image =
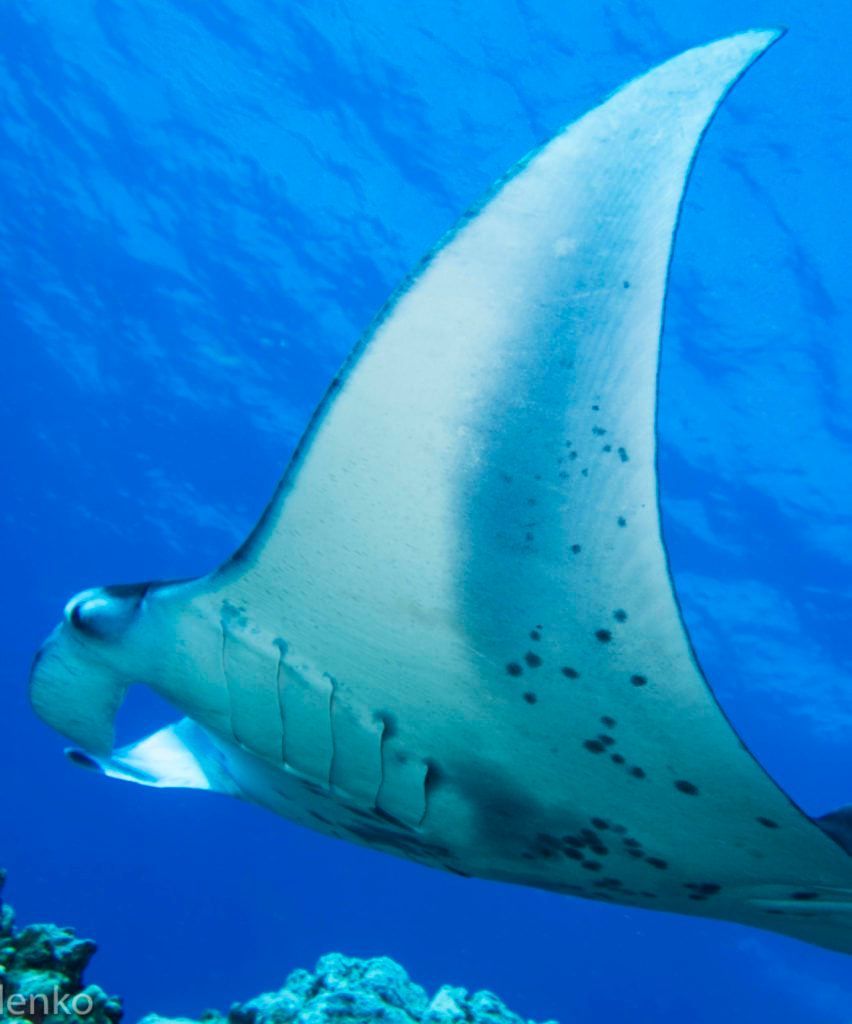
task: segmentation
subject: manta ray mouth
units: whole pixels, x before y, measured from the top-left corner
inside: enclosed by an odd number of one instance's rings
[[[40,718],[82,749],[95,755],[108,755],[113,748],[115,718],[132,679],[115,670],[104,656],[102,637],[78,626],[74,619],[76,606],[72,601],[68,619],[55,630],[40,649],[33,662],[29,683],[30,701]],[[90,599],[81,597],[79,606],[84,608]],[[84,613],[80,611],[76,617],[83,621]]]

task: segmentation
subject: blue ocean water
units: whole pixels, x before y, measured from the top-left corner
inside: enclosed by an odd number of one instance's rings
[[[852,801],[852,672],[848,644],[852,589],[849,525],[852,442],[849,268],[852,78],[847,51],[852,14],[837,0],[816,6],[792,0],[576,3],[519,0],[393,5],[386,2],[278,4],[260,0],[81,0],[77,3],[9,0],[0,7],[0,184],[3,462],[4,670],[0,862],[10,869],[9,896],[23,919],[59,920],[98,938],[97,980],[126,997],[129,1021],[149,1010],[189,1015],[280,984],[287,972],[329,950],[396,957],[420,983],[493,988],[519,1013],[566,1022],[843,1022],[852,1015],[852,972],[848,958],[740,927],[573,901],[536,891],[456,878],[324,838],[224,798],[125,787],[70,768],[59,739],[35,720],[25,698],[29,661],[70,595],[91,584],[199,575],[226,558],[256,520],[330,376],[397,281],[506,167],[627,79],[687,47],[748,27],[788,25],[789,35],[737,86],[708,133],[688,191],[672,274],[662,366],[662,497],[674,577],[696,648],[724,706],[752,749],[804,807],[815,814]],[[121,718],[128,737],[154,723],[155,708],[138,701]]]

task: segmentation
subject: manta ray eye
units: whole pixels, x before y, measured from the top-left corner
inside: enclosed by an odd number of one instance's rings
[[[106,638],[116,635],[128,626],[139,607],[145,591],[137,590],[128,594],[116,593],[114,588],[97,588],[84,591],[71,599],[67,604],[64,611],[66,621],[76,630],[91,637]]]

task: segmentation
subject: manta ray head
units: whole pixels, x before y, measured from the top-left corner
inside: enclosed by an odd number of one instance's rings
[[[30,698],[42,719],[85,750],[96,755],[108,754],[113,747],[115,717],[130,685],[146,678],[145,626],[148,598],[162,583],[107,586],[84,590],[72,598],[65,607],[63,620],[49,637],[35,657],[30,682]]]

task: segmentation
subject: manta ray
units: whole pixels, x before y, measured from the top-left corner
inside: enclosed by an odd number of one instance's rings
[[[187,787],[232,794],[306,826],[461,875],[517,883],[572,896],[739,922],[852,954],[852,810],[840,810],[817,820],[801,811],[746,748],[717,702],[696,658],[676,598],[661,530],[657,474],[656,405],[659,351],[669,263],[685,186],[701,137],[730,87],[780,33],[752,30],[681,54],[631,82],[519,163],[419,266],[390,299],[329,386],[261,520],[228,562],[200,579],[91,588],[74,597],[35,660],[29,689],[36,714],[73,742],[70,759],[118,778],[156,787]],[[180,720],[129,746],[114,750],[114,720],[130,685],[145,684],[179,710]]]

